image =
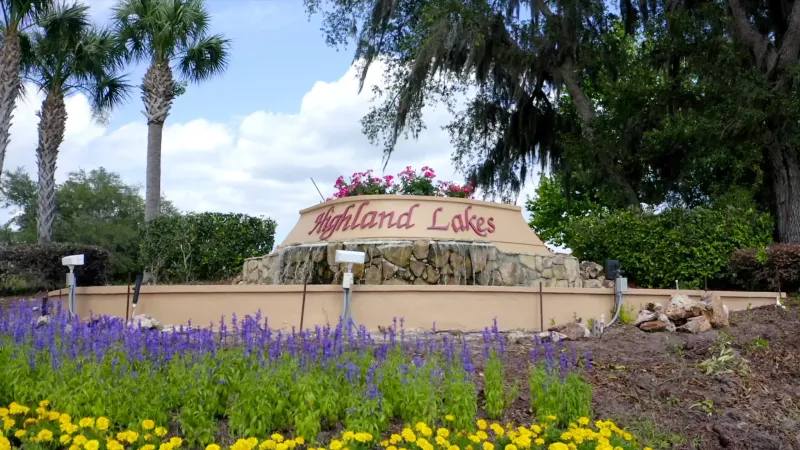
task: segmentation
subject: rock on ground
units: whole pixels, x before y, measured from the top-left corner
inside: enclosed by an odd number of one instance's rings
[[[714,292],[706,292],[701,299],[701,303],[705,309],[704,314],[714,328],[725,328],[729,327],[728,312],[719,295]]]
[[[133,317],[130,322],[131,326],[136,328],[151,329],[160,329],[163,325],[157,320],[146,314],[140,314]]]
[[[686,332],[695,334],[704,332],[712,329],[712,325],[708,319],[705,315],[701,315],[688,319],[684,325],[677,327],[677,331]]]
[[[665,311],[665,312],[669,319],[675,321],[684,320],[701,315],[706,309],[704,305],[700,302],[693,300],[687,296],[682,294],[673,294]]]
[[[556,332],[565,336],[569,340],[577,340],[583,338],[587,338],[591,336],[591,332],[580,320],[575,320],[564,324],[549,328],[548,331],[552,332]]]

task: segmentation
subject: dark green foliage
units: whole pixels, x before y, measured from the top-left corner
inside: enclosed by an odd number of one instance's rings
[[[602,207],[595,195],[588,189],[583,188],[570,181],[569,191],[564,188],[567,181],[562,174],[557,174],[552,177],[542,177],[533,199],[528,199],[525,209],[531,213],[529,225],[543,241],[558,246],[562,246],[566,244],[564,233],[566,225],[570,219],[582,217],[601,212],[607,208]],[[565,190],[570,195],[564,195]]]
[[[241,214],[202,213],[159,217],[146,225],[143,232],[141,251],[142,265],[160,282],[187,282],[195,280],[211,281],[228,279],[241,272],[244,259],[269,253],[273,248],[276,224],[272,219],[253,217]]]
[[[743,249],[737,250],[731,254],[730,262],[731,274],[735,284],[746,289],[769,290],[780,290],[784,292],[795,292],[800,291],[800,245],[790,244],[774,244],[766,247]]]
[[[109,274],[109,252],[99,247],[79,244],[53,243],[44,245],[32,244],[21,244],[0,246],[0,295],[26,294],[46,290],[65,288],[68,269],[61,264],[62,257],[77,254],[85,254],[85,264],[75,268],[78,285],[91,286],[99,286],[104,285],[108,282]]]
[[[728,207],[717,209],[698,208],[690,210],[679,208],[670,208],[660,212],[623,210],[570,220],[565,229],[566,242],[576,256],[582,259],[602,262],[608,259],[619,259],[625,273],[633,283],[643,287],[662,288],[673,288],[677,279],[682,288],[703,288],[706,282],[717,282],[726,278],[729,256],[735,249],[764,246],[770,242],[774,224],[769,216],[751,209]]]
[[[81,170],[69,174],[67,181],[57,186],[56,198],[57,216],[54,225],[53,239],[57,242],[70,242],[101,247],[109,251],[109,283],[127,283],[132,275],[141,271],[138,263],[140,230],[144,217],[144,203],[137,186],[125,184],[118,174],[99,168],[88,172]],[[0,231],[0,244],[23,243],[36,243],[36,184],[21,167],[15,171],[5,172],[0,181],[0,207],[15,210],[18,214]],[[162,214],[174,216],[178,212],[170,202],[162,200]]]

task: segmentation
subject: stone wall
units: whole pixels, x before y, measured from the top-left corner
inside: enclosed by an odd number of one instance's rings
[[[493,244],[425,241],[365,242],[357,243],[334,243],[318,245],[288,247],[262,257],[245,260],[241,284],[339,284],[346,265],[335,263],[335,251],[341,249],[363,251],[368,255],[366,264],[353,266],[355,284],[371,284],[403,285],[416,284],[512,286],[585,287],[602,287],[605,283],[602,267],[590,262],[579,263],[577,259],[569,255],[535,256],[502,253]]]

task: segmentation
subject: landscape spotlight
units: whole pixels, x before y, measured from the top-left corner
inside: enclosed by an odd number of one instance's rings
[[[75,294],[76,280],[74,272],[75,266],[80,266],[84,265],[84,257],[83,253],[78,255],[73,255],[62,257],[62,265],[70,268],[66,278],[67,285],[69,288],[69,299],[68,303],[70,312],[71,315],[75,316]]]
[[[336,250],[335,257],[335,263],[346,263],[347,267],[346,271],[343,275],[342,282],[342,286],[344,290],[344,299],[342,319],[343,323],[348,327],[351,317],[350,305],[351,301],[351,288],[353,281],[353,276],[352,269],[354,264],[364,264],[366,256],[365,252],[341,250]]]

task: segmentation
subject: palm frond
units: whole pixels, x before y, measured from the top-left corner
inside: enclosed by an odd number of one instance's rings
[[[230,47],[230,40],[224,38],[220,35],[215,35],[197,40],[188,48],[179,60],[178,67],[183,77],[191,81],[198,82],[208,79],[225,71],[227,67]]]
[[[92,107],[95,118],[102,122],[105,121],[105,114],[110,111],[122,105],[128,99],[130,91],[133,86],[127,82],[127,78],[123,75],[105,74],[105,78],[98,78],[89,86],[93,91],[87,92],[89,97],[92,102]]]

